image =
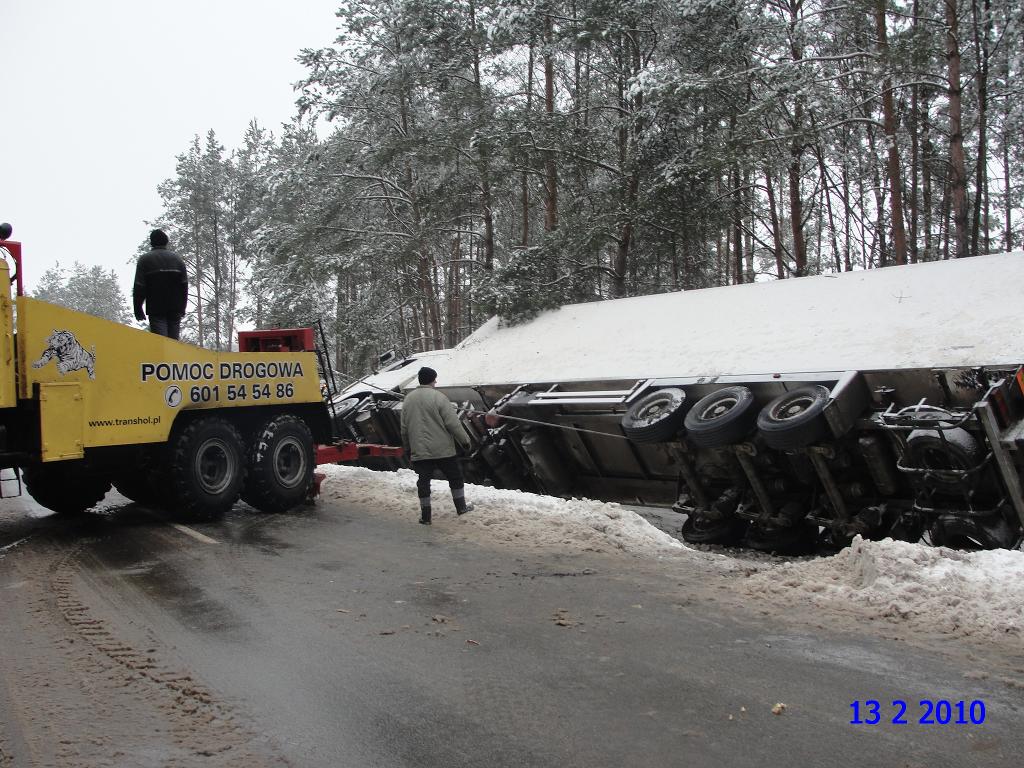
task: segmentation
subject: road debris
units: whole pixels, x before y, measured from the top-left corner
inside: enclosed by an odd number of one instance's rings
[[[566,609],[558,609],[552,617],[556,626],[569,627],[575,626],[577,622],[574,621],[569,618],[569,611]]]
[[[779,703],[775,704],[772,708],[772,713],[777,716],[782,714],[786,710],[787,706],[785,703]]]

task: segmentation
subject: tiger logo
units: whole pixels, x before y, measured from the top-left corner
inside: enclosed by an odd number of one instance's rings
[[[79,343],[72,332],[65,330],[56,330],[47,338],[47,347],[38,360],[32,363],[33,368],[40,368],[46,365],[52,360],[56,360],[58,372],[62,375],[75,371],[83,369],[87,370],[90,379],[95,379],[95,345],[89,352]]]

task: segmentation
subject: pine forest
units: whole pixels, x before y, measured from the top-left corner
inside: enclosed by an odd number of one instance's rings
[[[290,327],[323,321],[339,371],[365,374],[388,349],[403,354],[453,346],[495,313],[511,324],[563,304],[1019,250],[1024,233],[1024,55],[1024,6],[1006,0],[367,0],[340,4],[337,39],[331,47],[299,53],[305,72],[293,121],[274,130],[252,122],[230,152],[213,132],[197,137],[177,158],[176,175],[159,186],[164,208],[153,217],[190,265],[192,296],[183,336],[208,348],[228,349],[239,325]]]

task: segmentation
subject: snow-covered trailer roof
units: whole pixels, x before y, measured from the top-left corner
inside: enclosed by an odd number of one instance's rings
[[[420,368],[426,366],[445,370],[453,350],[446,349],[418,353],[395,362],[376,372],[351,383],[335,396],[335,400],[339,402],[350,397],[363,396],[369,394],[379,394],[396,389],[403,390],[417,386],[418,382],[417,376]]]
[[[438,367],[444,386],[634,379],[687,376],[747,375],[833,371],[1024,364],[1024,328],[1021,298],[1024,281],[1024,252],[810,277],[563,306],[518,326],[502,327],[494,317],[451,351],[451,357]]]

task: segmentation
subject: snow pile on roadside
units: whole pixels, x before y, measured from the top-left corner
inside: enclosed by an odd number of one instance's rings
[[[535,550],[622,552],[638,555],[663,555],[681,552],[695,553],[683,544],[650,524],[640,516],[615,504],[579,499],[568,500],[512,490],[503,490],[473,485],[466,485],[466,498],[476,506],[473,512],[461,518],[455,518],[447,482],[434,480],[432,488],[435,526],[441,525],[475,539],[523,545]],[[377,472],[362,468],[332,465],[319,467],[328,477],[322,487],[322,495],[327,498],[369,505],[373,509],[415,521],[418,511],[415,473],[405,469],[394,472]]]
[[[1024,635],[1024,552],[1001,550],[969,553],[890,540],[875,542],[856,538],[852,545],[833,557],[798,563],[788,563],[758,572],[744,581],[743,590],[755,596],[771,595],[807,602],[817,607],[846,609],[871,619],[883,619],[953,635],[993,638]]]

